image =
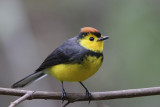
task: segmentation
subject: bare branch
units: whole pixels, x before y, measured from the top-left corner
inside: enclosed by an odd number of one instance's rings
[[[63,107],[65,107],[71,103],[69,101],[62,106]]]
[[[10,107],[14,107],[25,100],[32,96],[33,92],[34,91],[29,91],[25,94],[23,94],[25,95],[21,97],[13,102],[12,101],[10,105],[8,106]]]
[[[92,100],[91,98],[92,102],[94,100],[107,100],[114,99],[127,98],[140,97],[145,96],[160,95],[160,87],[152,87],[150,88],[133,89],[124,90],[114,91],[98,92],[92,92]],[[62,96],[61,92],[51,92],[39,91],[35,91],[32,95],[32,99],[46,99],[61,100],[61,94]],[[31,91],[23,90],[16,89],[4,88],[0,88],[0,94],[2,95],[19,96],[23,96],[28,92],[30,92]],[[67,93],[67,98],[63,99],[66,100],[70,101],[68,102],[70,103],[78,101],[87,101],[89,100],[87,96],[86,97],[85,93]],[[28,100],[30,99],[28,98],[27,98]]]

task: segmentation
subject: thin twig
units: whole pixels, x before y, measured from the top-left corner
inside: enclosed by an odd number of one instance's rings
[[[70,101],[69,101],[62,106],[63,107],[65,107],[70,104]]]
[[[127,98],[140,97],[145,96],[160,95],[160,87],[150,87],[152,88],[148,88],[132,89],[124,90],[114,91],[98,92],[92,92],[92,97],[91,101],[96,100],[107,100],[114,99]],[[48,99],[57,100],[61,100],[61,94],[62,96],[61,92],[51,92],[41,91],[37,91],[32,94],[32,99]],[[8,88],[0,88],[0,95],[4,95],[17,96],[24,96],[27,92],[31,92],[27,90],[12,89]],[[89,100],[87,96],[86,97],[85,93],[67,93],[67,98],[63,99],[71,102],[82,101],[87,101]],[[28,97],[27,99],[29,99]]]
[[[23,94],[25,95],[21,97],[13,102],[12,101],[10,105],[8,106],[10,107],[14,107],[25,100],[32,96],[33,92],[34,91],[29,91],[25,94]]]

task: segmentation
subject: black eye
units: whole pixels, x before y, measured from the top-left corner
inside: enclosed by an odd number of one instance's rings
[[[89,39],[90,41],[94,41],[94,37],[90,37]]]

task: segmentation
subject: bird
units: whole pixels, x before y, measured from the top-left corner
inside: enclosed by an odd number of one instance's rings
[[[86,91],[86,95],[89,99],[89,104],[92,97],[91,93],[88,89],[82,82],[92,76],[98,71],[102,64],[103,60],[103,50],[104,40],[108,39],[110,37],[108,36],[102,36],[102,34],[96,29],[92,27],[85,27],[81,28],[80,33],[76,36],[67,40],[61,45],[52,52],[43,62],[35,72],[29,75],[17,82],[12,85],[12,88],[21,88],[48,75],[50,75],[54,77],[58,80],[60,81],[62,89],[62,101],[64,101],[64,100],[67,96],[66,92],[64,88],[64,81],[71,82],[79,82],[85,90]]]

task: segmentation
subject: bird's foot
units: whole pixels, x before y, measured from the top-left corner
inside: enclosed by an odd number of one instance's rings
[[[63,103],[67,95],[66,94],[65,90],[63,88],[62,93],[62,95],[61,100],[62,98],[62,103]]]
[[[89,100],[89,105],[91,100],[92,99],[92,95],[90,91],[88,90],[86,90],[86,94]]]

